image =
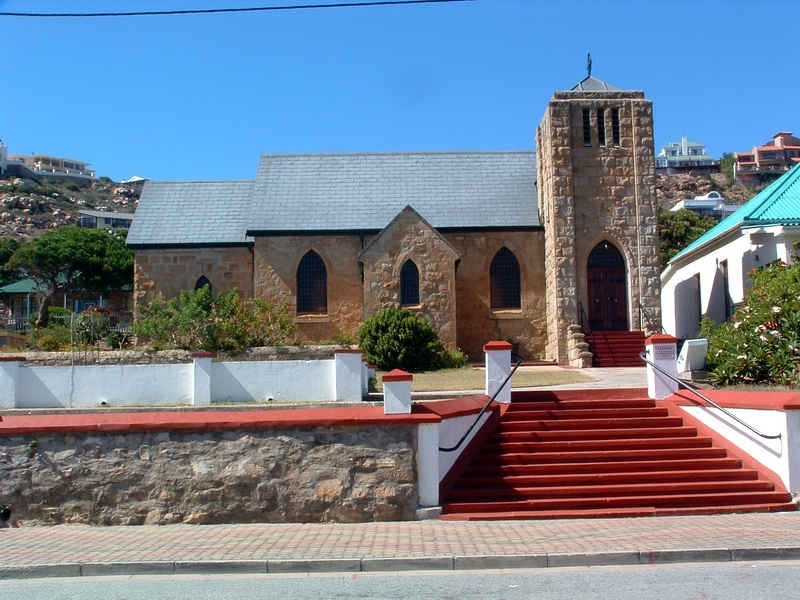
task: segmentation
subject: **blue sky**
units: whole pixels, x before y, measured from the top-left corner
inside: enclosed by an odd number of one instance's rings
[[[586,52],[592,51],[594,75],[622,88],[642,89],[654,103],[656,149],[682,135],[707,144],[711,154],[749,149],[784,128],[800,134],[800,47],[792,41],[800,15],[799,1],[589,1],[481,0],[450,4],[267,12],[223,15],[74,19],[28,19],[0,17],[0,35],[4,57],[0,135],[12,153],[43,153],[90,161],[98,173],[118,180],[135,174],[155,179],[207,179],[254,178],[259,153],[533,149],[535,129],[554,90],[569,88],[585,76]],[[306,0],[0,0],[0,11],[85,11],[208,8],[299,4]]]

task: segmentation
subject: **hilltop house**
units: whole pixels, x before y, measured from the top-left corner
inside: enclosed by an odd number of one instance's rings
[[[731,318],[735,305],[742,302],[745,293],[751,284],[748,273],[752,268],[763,266],[777,260],[792,263],[795,245],[800,240],[800,166],[797,165],[671,259],[661,276],[661,298],[662,320],[665,331],[680,338],[696,337],[702,316],[706,316],[717,322],[727,321]]]
[[[695,142],[689,141],[686,136],[682,136],[681,142],[671,142],[664,146],[656,157],[656,172],[668,174],[692,171],[719,171],[719,160],[714,158],[707,154],[705,145]]]
[[[790,131],[782,131],[772,136],[771,140],[760,146],[754,146],[751,152],[735,152],[734,179],[737,183],[748,185],[755,185],[759,184],[763,175],[783,173],[800,162],[800,138],[794,137]]]
[[[263,155],[254,180],[220,181],[146,182],[126,243],[135,251],[134,294],[136,304],[209,283],[215,292],[237,287],[243,294],[288,304],[302,340],[329,340],[339,333],[354,335],[362,320],[384,307],[401,305],[430,319],[443,341],[476,356],[487,339],[508,339],[527,357],[581,365],[591,364],[575,328],[632,332],[637,335],[658,319],[659,299],[653,144],[652,104],[640,90],[620,90],[590,75],[569,90],[554,92],[536,133],[536,150],[500,152],[436,152]]]

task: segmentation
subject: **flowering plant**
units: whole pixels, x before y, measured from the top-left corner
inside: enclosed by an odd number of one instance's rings
[[[797,380],[797,366],[800,362],[800,263],[788,266],[781,262],[777,262],[749,272],[753,284],[731,322],[724,323],[711,331],[708,322],[702,327],[710,341],[707,362],[711,380],[715,385],[728,385],[742,383],[764,383],[782,385],[794,385]]]

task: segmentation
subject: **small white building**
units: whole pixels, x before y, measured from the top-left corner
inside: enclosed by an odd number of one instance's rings
[[[739,209],[739,205],[726,204],[721,194],[716,191],[711,191],[704,195],[694,197],[693,199],[687,199],[678,201],[669,210],[675,212],[683,209],[690,210],[702,216],[710,216],[720,220],[728,216]]]
[[[800,164],[774,182],[671,259],[661,276],[662,325],[666,332],[679,338],[696,337],[702,317],[708,317],[717,322],[730,320],[737,304],[741,303],[751,283],[748,271],[780,260],[791,264],[795,252],[793,244],[800,242]]]

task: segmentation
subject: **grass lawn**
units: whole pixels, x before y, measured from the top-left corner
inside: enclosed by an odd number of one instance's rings
[[[466,367],[457,369],[445,369],[436,371],[415,373],[412,383],[412,391],[483,390],[485,383],[485,370],[481,368]],[[594,378],[577,370],[554,367],[520,367],[511,379],[512,388],[546,386],[596,381]],[[378,389],[382,389],[381,380],[386,371],[377,371]]]

